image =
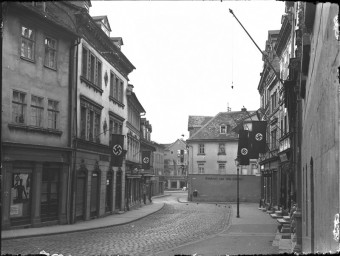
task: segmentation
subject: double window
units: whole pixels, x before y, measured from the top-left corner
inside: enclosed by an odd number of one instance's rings
[[[226,154],[225,151],[225,144],[223,143],[219,143],[219,147],[218,152],[219,155],[225,155]]]
[[[205,172],[204,167],[204,163],[198,163],[198,174],[204,174]]]
[[[199,144],[199,154],[205,154],[205,145],[203,144]]]
[[[224,163],[218,163],[218,174],[226,174],[226,164]]]
[[[96,56],[90,51],[85,47],[83,47],[82,50],[82,76],[92,83],[100,88],[101,88],[102,84],[102,64]]]
[[[109,126],[110,136],[109,141],[111,146],[112,138],[111,134],[123,134],[123,122],[120,121],[114,118],[110,117]]]
[[[35,55],[36,35],[35,30],[32,29],[25,25],[24,25],[22,26],[21,27],[21,43],[20,56],[25,59],[27,60],[34,61],[35,59]],[[54,69],[58,68],[57,67],[57,40],[51,37],[47,36],[46,35],[44,42],[45,52],[44,61],[44,65],[49,68]]]
[[[103,107],[102,106],[83,96],[81,96],[81,111],[80,115],[81,119],[81,126],[80,137],[85,140],[92,142],[100,143],[100,129],[101,111]]]
[[[124,84],[122,80],[118,78],[119,77],[112,72],[110,72],[110,97],[118,101],[118,102],[123,103],[124,88]]]
[[[18,124],[25,124],[38,127],[43,127],[47,124],[47,128],[56,130],[58,129],[59,115],[59,102],[51,99],[47,99],[47,122],[44,121],[46,117],[45,109],[46,103],[44,98],[35,95],[31,95],[30,99],[30,103],[27,104],[27,99],[29,99],[26,93],[15,90],[13,90],[12,99],[12,122]],[[28,121],[26,117],[28,112]]]

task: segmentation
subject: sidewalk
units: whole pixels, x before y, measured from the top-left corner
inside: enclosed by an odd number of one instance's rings
[[[198,241],[192,242],[168,251],[155,254],[158,255],[166,256],[179,255],[226,255],[224,254],[233,255],[275,254],[279,254],[279,249],[274,242],[275,240],[277,229],[277,224],[276,220],[272,219],[269,214],[258,210],[258,203],[240,203],[239,208],[240,218],[236,218],[237,212],[237,206],[235,203],[231,203],[233,212],[231,217],[229,226],[223,231],[218,234],[210,236]],[[182,203],[188,203],[185,198],[180,198],[178,201]]]
[[[96,219],[85,221],[79,222],[74,224],[62,225],[48,226],[36,228],[21,229],[17,229],[1,231],[2,240],[6,239],[10,239],[28,237],[46,235],[67,233],[71,232],[82,231],[106,227],[126,224],[145,217],[158,211],[162,209],[165,203],[161,202],[154,202],[154,201],[150,204],[145,205],[140,208],[133,210],[128,211],[121,214],[116,214]],[[156,196],[151,198],[153,199],[169,195],[162,195],[160,196]]]

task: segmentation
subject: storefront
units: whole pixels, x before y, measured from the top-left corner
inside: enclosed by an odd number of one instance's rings
[[[70,160],[71,152],[67,149],[58,150],[47,147],[21,147],[9,144],[3,146],[4,152],[4,161],[2,173],[3,186],[2,209],[2,228],[7,229],[15,227],[36,227],[57,224],[64,224],[68,223],[67,210],[69,188]]]

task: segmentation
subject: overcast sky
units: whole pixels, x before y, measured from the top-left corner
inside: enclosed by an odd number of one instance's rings
[[[171,143],[185,134],[184,140],[188,138],[188,115],[214,116],[220,112],[227,111],[228,104],[232,111],[239,111],[244,106],[249,110],[257,110],[260,106],[260,97],[257,90],[263,65],[261,53],[229,11],[231,8],[235,15],[263,51],[268,37],[268,30],[281,30],[281,18],[284,13],[284,2],[268,1],[113,1],[91,1],[90,16],[107,15],[112,31],[110,37],[123,37],[122,51],[136,68],[129,76],[129,83],[134,84],[134,91],[146,111],[146,117],[150,122],[153,128],[151,139],[158,143]]]

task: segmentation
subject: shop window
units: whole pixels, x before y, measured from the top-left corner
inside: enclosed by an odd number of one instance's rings
[[[30,224],[31,206],[31,172],[28,170],[16,170],[12,175],[11,199],[10,212],[11,224],[14,226],[19,225]]]
[[[106,184],[106,201],[105,208],[106,212],[110,212],[112,208],[113,192],[113,185],[112,178],[113,176],[111,171],[109,171],[108,173],[107,171]]]
[[[218,166],[218,174],[226,174],[226,164],[224,163],[219,163]]]

